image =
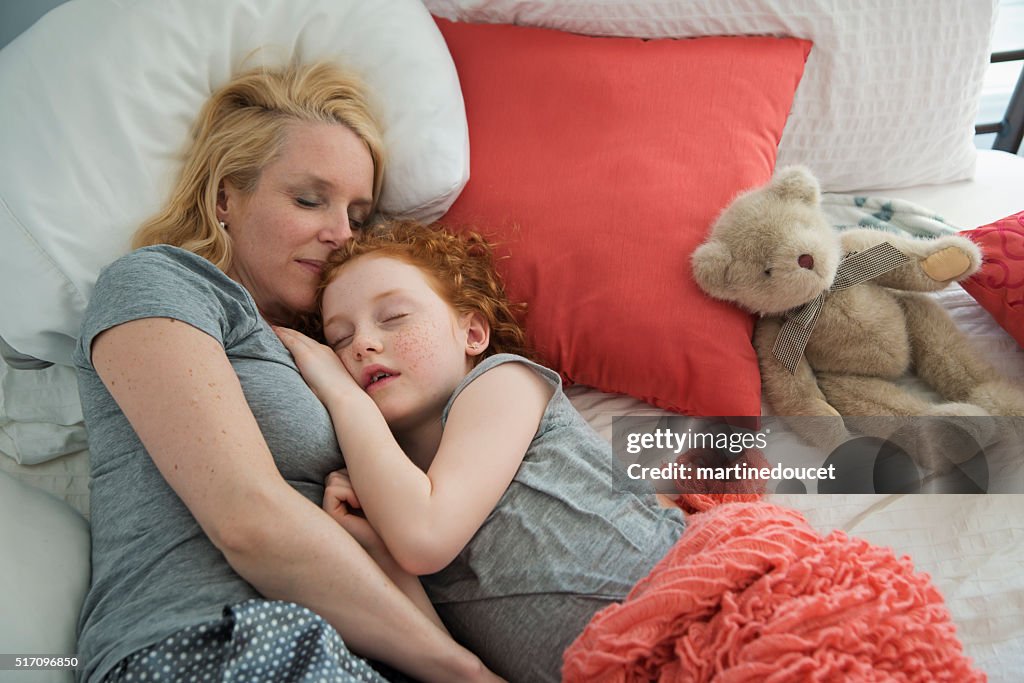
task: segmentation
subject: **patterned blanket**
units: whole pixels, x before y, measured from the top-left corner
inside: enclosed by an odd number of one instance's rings
[[[831,224],[839,229],[860,228],[873,228],[901,234],[927,238],[953,234],[959,230],[948,223],[934,212],[908,201],[850,194],[824,193],[821,199],[822,209]]]

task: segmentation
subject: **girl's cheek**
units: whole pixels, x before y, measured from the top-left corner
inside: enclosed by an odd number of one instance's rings
[[[410,365],[410,369],[424,365],[430,362],[434,355],[438,350],[438,338],[437,331],[430,326],[422,323],[418,323],[404,328],[396,337],[393,342],[395,351]]]
[[[345,355],[342,351],[336,351],[335,353],[336,355],[342,363],[347,373],[357,382],[361,381],[361,378],[357,376],[356,372],[355,372],[347,361]]]
[[[341,363],[346,372],[354,379],[358,382],[362,379],[358,376],[358,368],[352,359],[352,354],[349,348],[339,346],[336,348],[332,348],[331,350]]]

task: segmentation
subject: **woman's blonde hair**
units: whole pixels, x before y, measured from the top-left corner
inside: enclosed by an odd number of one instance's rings
[[[395,258],[420,268],[434,285],[435,292],[459,313],[480,313],[491,328],[488,349],[475,360],[499,353],[515,353],[530,358],[534,355],[519,320],[525,313],[525,304],[513,304],[509,302],[503,283],[494,266],[493,247],[480,235],[473,232],[458,234],[450,232],[440,226],[393,219],[380,222],[347,242],[328,257],[317,296],[316,317],[308,321],[314,335],[322,339],[321,309],[324,290],[345,264],[361,256],[371,254]]]
[[[383,181],[384,155],[381,129],[373,114],[362,82],[331,63],[293,64],[277,69],[262,67],[242,73],[217,90],[205,104],[192,131],[192,142],[185,155],[185,164],[171,196],[164,208],[140,227],[133,237],[132,249],[161,243],[178,246],[205,258],[224,271],[230,270],[232,258],[231,240],[219,224],[216,213],[218,193],[223,181],[228,181],[245,193],[254,192],[263,169],[280,154],[289,124],[296,122],[341,124],[353,131],[367,146],[373,162],[373,211],[377,205]]]

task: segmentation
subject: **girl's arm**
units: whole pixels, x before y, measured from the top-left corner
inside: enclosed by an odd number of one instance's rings
[[[323,509],[352,536],[395,584],[428,618],[447,633],[447,629],[435,611],[418,577],[404,570],[393,557],[384,542],[365,518],[352,512],[352,508],[359,509],[360,505],[345,469],[330,473],[326,480],[323,502]]]
[[[367,516],[396,560],[407,571],[420,575],[433,573],[448,565],[476,533],[510,484],[535,434],[553,389],[532,370],[520,363],[506,363],[485,372],[459,394],[452,406],[436,456],[426,473],[416,466],[399,447],[376,405],[368,395],[349,395],[327,404],[356,490]]]
[[[522,363],[505,363],[485,372],[462,391],[452,405],[437,453],[426,473],[417,467],[399,447],[375,403],[351,378],[331,349],[293,331],[278,330],[310,385],[330,411],[351,479],[365,513],[398,563],[409,572],[420,575],[434,573],[449,564],[476,533],[511,482],[537,430],[553,390],[549,384]]]
[[[436,627],[386,576],[348,533],[282,479],[247,403],[234,370],[217,340],[191,326],[165,318],[148,318],[121,324],[98,335],[92,346],[92,360],[98,374],[134,428],[159,470],[236,572],[268,598],[292,601],[315,610],[336,628],[354,652],[383,661],[420,679],[437,681],[483,679],[491,676],[474,656]]]

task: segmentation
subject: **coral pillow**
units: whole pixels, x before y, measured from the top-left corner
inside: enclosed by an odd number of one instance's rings
[[[672,411],[709,416],[760,414],[760,376],[751,341],[752,319],[737,309],[704,296],[691,277],[689,258],[719,212],[738,192],[768,181],[773,170],[777,147],[811,44],[805,40],[752,37],[653,40],[589,37],[549,30],[503,25],[453,23],[437,19],[459,73],[470,130],[471,179],[443,220],[448,226],[475,228],[499,242],[500,264],[511,298],[528,304],[526,327],[542,361],[559,371],[564,379],[611,392],[628,394]]]
[[[984,254],[984,263],[982,269],[961,285],[1004,328],[1024,347],[1024,211],[1016,214],[982,227],[961,233],[978,243]]]
[[[657,39],[733,35],[799,36],[814,42],[779,148],[779,165],[809,165],[826,192],[847,192],[869,188],[897,188],[945,183],[973,178],[977,154],[973,139],[974,122],[991,50],[991,40],[999,2],[937,2],[930,0],[837,1],[820,0],[422,0],[434,15],[467,22],[508,23],[594,35]]]

